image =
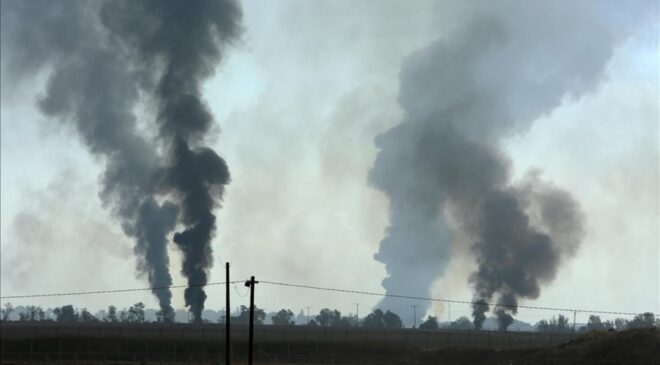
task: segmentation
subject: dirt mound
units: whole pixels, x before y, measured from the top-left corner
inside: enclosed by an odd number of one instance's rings
[[[609,331],[594,331],[583,335],[565,344],[553,348],[524,350],[469,350],[460,348],[452,349],[445,349],[434,351],[420,357],[420,363],[429,364],[517,365],[540,364],[567,365],[588,364],[660,364],[660,331],[655,328],[650,329],[640,329],[621,332]]]
[[[563,364],[589,364],[604,363],[643,364],[660,363],[660,331],[656,328],[639,329],[620,332],[612,331],[593,331],[581,336],[570,342],[555,348],[540,350],[521,358],[528,361],[549,360],[559,361]]]

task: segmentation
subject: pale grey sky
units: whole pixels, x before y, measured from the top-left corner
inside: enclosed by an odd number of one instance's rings
[[[367,175],[377,153],[373,138],[401,121],[404,115],[397,103],[400,64],[407,55],[445,35],[465,13],[464,6],[439,1],[271,2],[244,1],[244,41],[229,50],[215,77],[205,85],[205,97],[219,125],[212,143],[229,164],[232,180],[218,215],[218,233],[213,243],[215,264],[210,281],[223,281],[224,261],[232,261],[233,278],[242,279],[254,274],[258,279],[381,292],[384,266],[373,259],[387,224],[387,199],[368,185]],[[606,69],[606,80],[593,92],[577,100],[566,99],[554,112],[537,120],[529,130],[506,141],[505,148],[512,157],[516,178],[521,178],[531,169],[541,169],[543,177],[572,192],[585,211],[587,234],[578,254],[562,266],[555,281],[543,289],[539,299],[520,304],[640,312],[660,312],[660,254],[658,14],[630,29],[630,37],[618,46]],[[1,295],[140,287],[147,286],[145,278],[136,278],[132,243],[99,203],[97,183],[101,164],[89,155],[72,131],[44,118],[34,105],[47,74],[40,81],[17,91],[2,85],[1,123]],[[380,298],[272,287],[264,284],[257,287],[257,304],[269,310],[331,307],[349,314],[360,301],[362,314]],[[445,275],[434,284],[434,297],[467,300],[473,298],[466,279],[475,266],[469,254],[457,254],[450,263]],[[140,300],[155,308],[156,302],[148,291],[127,294],[16,300],[12,304],[38,304],[50,307],[69,303],[94,309],[113,304],[125,307]],[[222,288],[209,286],[206,307],[218,310],[225,304]],[[183,284],[178,251],[171,247],[171,268],[176,284]],[[521,310],[518,318],[534,322],[558,313]],[[233,299],[235,305],[246,304],[245,288],[239,285]],[[452,317],[470,314],[471,308],[452,306]],[[174,306],[183,307],[182,290],[174,290]],[[444,307],[434,304],[429,314],[448,316]],[[401,301],[401,311],[409,311],[411,302]]]

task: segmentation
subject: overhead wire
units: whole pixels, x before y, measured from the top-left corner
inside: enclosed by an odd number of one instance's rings
[[[475,301],[438,298],[415,296],[387,293],[382,293],[359,290],[324,287],[312,285],[289,283],[264,280],[259,280],[259,283],[277,286],[304,289],[352,294],[397,298],[403,299],[425,301],[471,305],[484,305],[509,308],[555,311],[598,314],[621,315],[630,316],[640,314],[636,312],[612,311],[602,310],[578,308],[568,308],[544,306],[520,305],[515,304],[479,302]],[[205,284],[176,285],[155,287],[103,290],[71,292],[20,295],[0,296],[0,299],[11,299],[64,296],[86,295],[99,294],[120,293],[140,291],[150,291],[191,287],[204,286],[224,285],[228,282],[210,282]],[[229,281],[233,285],[236,292],[239,296],[243,297],[248,294],[241,295],[236,284],[245,282],[243,280]]]
[[[640,313],[585,309],[552,307],[543,306],[520,305],[482,302],[437,298],[413,296],[385,293],[381,293],[357,290],[344,289],[323,287],[310,285],[286,283],[260,280],[261,283],[279,286],[300,288],[334,292],[375,296],[425,301],[449,303],[475,305],[481,305],[485,304],[490,306],[512,308],[520,308],[540,310],[565,311],[572,312],[599,314],[626,315],[636,315]]]
[[[117,289],[73,292],[51,293],[34,294],[20,295],[0,296],[0,299],[34,298],[39,297],[73,296],[78,295],[107,294],[105,293],[119,293],[141,291],[150,291],[170,289],[204,286],[223,285],[227,282],[211,282],[204,284],[199,284],[177,285],[153,287],[139,288]],[[230,283],[237,283],[243,281],[230,281]]]

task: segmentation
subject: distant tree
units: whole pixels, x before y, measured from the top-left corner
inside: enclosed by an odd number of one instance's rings
[[[53,310],[54,313],[58,322],[74,322],[78,321],[79,314],[73,307],[72,305],[67,305],[60,307]]]
[[[655,317],[653,313],[649,312],[645,312],[634,317],[627,325],[627,329],[644,328],[649,328],[654,327],[655,323]]]
[[[568,318],[560,314],[557,318],[557,328],[558,332],[569,332],[571,329]]]
[[[107,313],[103,319],[103,321],[108,322],[118,322],[119,320],[117,316],[117,309],[114,305],[110,305],[108,308],[108,309]]]
[[[341,316],[339,320],[333,323],[334,328],[335,327],[351,327],[355,325],[356,317],[352,316]]]
[[[466,316],[462,316],[450,323],[450,328],[460,330],[472,330],[474,329],[474,325],[472,321],[467,317]]]
[[[598,330],[602,330],[606,328],[605,327],[599,316],[594,315],[590,315],[587,323],[585,327],[584,327],[586,331]]]
[[[318,325],[314,319],[312,319],[312,321],[311,319],[307,325],[310,326],[318,326]]]
[[[249,324],[249,318],[250,308],[242,305],[240,307],[240,314],[236,317],[232,317],[232,322],[238,324]],[[265,319],[266,315],[265,311],[255,306],[254,316],[254,320],[256,325],[262,325]]]
[[[2,321],[8,321],[12,312],[14,311],[14,309],[13,305],[9,302],[8,302],[4,304],[4,308],[1,311],[1,317]]]
[[[321,326],[342,327],[347,327],[351,326],[352,321],[352,317],[346,317],[342,316],[340,311],[336,310],[331,310],[327,308],[323,308],[315,318],[316,323]]]
[[[400,328],[404,327],[402,321],[398,315],[388,310],[389,311],[386,311],[383,317],[384,323],[386,328]]]
[[[91,313],[86,309],[84,307],[80,312],[79,319],[80,317],[80,321],[85,322],[98,322],[99,320]]]
[[[125,309],[121,309],[118,314],[118,318],[119,322],[125,323],[130,321],[130,317],[128,311]]]
[[[341,317],[341,313],[336,310],[331,310],[327,308],[323,308],[315,318],[316,322],[321,326],[332,326],[335,322],[339,321]]]
[[[295,325],[295,321],[293,320],[294,314],[291,310],[285,309],[281,309],[281,310],[272,316],[271,320],[274,325]]]
[[[428,317],[424,322],[420,324],[419,328],[425,330],[437,330],[439,329],[439,325],[437,319],[437,317],[433,316],[428,316]]]
[[[169,308],[162,308],[156,312],[156,322],[167,323],[173,323],[174,321],[174,317],[175,317],[173,309],[171,307]]]
[[[371,313],[364,318],[363,322],[363,326],[369,328],[402,328],[403,324],[399,316],[396,314],[388,310],[384,312],[380,309],[376,309]]]
[[[537,331],[542,332],[550,332],[550,324],[548,320],[542,319],[544,320],[540,320],[536,325],[536,327]]]
[[[46,315],[44,311],[41,307],[37,306],[27,306],[23,312],[19,313],[19,321],[43,321],[46,319]]]
[[[371,313],[366,316],[363,321],[363,326],[367,328],[383,328],[385,327],[384,318],[383,320],[384,314],[381,309],[376,309]]]
[[[138,302],[132,306],[128,309],[128,321],[130,322],[134,322],[141,323],[145,322],[145,306],[142,302]]]
[[[560,314],[557,318],[553,317],[549,320],[542,320],[537,323],[536,327],[538,331],[543,332],[570,332],[572,329],[569,324],[568,318]],[[600,318],[597,319],[600,321]]]
[[[616,318],[614,321],[614,328],[617,330],[624,330],[627,328],[628,322],[626,319],[622,318]]]

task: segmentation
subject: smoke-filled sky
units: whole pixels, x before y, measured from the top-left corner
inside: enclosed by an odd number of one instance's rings
[[[474,252],[487,243],[460,215],[476,213],[470,199],[457,198],[458,190],[447,187],[440,172],[425,180],[428,170],[445,166],[447,159],[432,156],[452,151],[445,138],[456,144],[456,163],[462,166],[467,150],[503,164],[506,178],[498,177],[497,193],[529,197],[533,180],[567,193],[578,208],[583,232],[582,239],[550,275],[542,272],[540,296],[521,294],[519,304],[629,311],[660,311],[660,215],[658,3],[639,0],[623,6],[614,1],[574,6],[567,1],[523,6],[516,2],[401,1],[242,2],[242,23],[232,43],[222,46],[222,57],[211,57],[216,72],[199,78],[202,96],[214,119],[203,141],[226,161],[232,180],[225,188],[222,209],[215,209],[217,232],[211,243],[214,261],[209,281],[223,281],[223,263],[231,260],[234,279],[254,275],[259,279],[382,292],[387,260],[422,278],[411,282],[427,287],[427,292],[388,287],[389,292],[465,300],[476,298],[470,276],[484,267],[483,252]],[[148,286],[147,274],[136,276],[135,240],[125,234],[114,213],[99,199],[107,160],[91,148],[79,126],[56,122],[37,102],[46,94],[49,77],[58,70],[52,65],[28,76],[11,74],[11,42],[2,42],[1,186],[2,295],[106,289]],[[332,307],[349,314],[359,302],[361,316],[381,298],[281,288],[258,284],[257,304],[269,310]],[[17,301],[13,304],[74,305],[96,309],[112,304],[126,306],[140,300],[155,308],[159,304],[149,292]],[[416,243],[441,231],[430,254],[414,244],[399,246],[391,258],[383,257],[381,244],[400,214],[413,222]],[[133,110],[138,134],[150,139],[162,133],[153,121],[160,104],[136,104]],[[169,234],[170,271],[174,285],[187,283],[181,272],[182,256]],[[222,287],[207,287],[206,308],[221,309],[225,302]],[[558,313],[520,310],[517,318],[534,322]],[[412,301],[388,302],[388,308],[410,316]],[[429,160],[412,159],[420,166],[405,163],[415,148],[428,152]],[[449,117],[463,121],[450,138],[444,129]],[[184,306],[183,290],[174,289],[171,302],[176,309]],[[472,314],[470,306],[451,306],[451,317]],[[246,288],[241,285],[234,292],[234,304],[245,303]],[[420,133],[432,141],[424,148],[407,135]],[[435,304],[427,312],[447,319],[447,308]],[[437,254],[439,263],[427,270],[419,261]],[[433,208],[408,207],[410,195]],[[377,164],[380,152],[395,163]],[[404,199],[403,212],[396,213],[396,199]],[[479,97],[480,103],[466,102],[466,96]],[[114,28],[118,38],[132,39]],[[49,54],[59,63],[65,56]],[[415,191],[402,197],[396,191]],[[417,127],[397,127],[403,122]]]

